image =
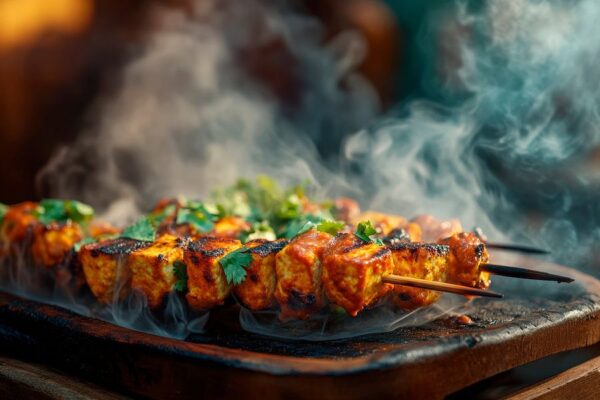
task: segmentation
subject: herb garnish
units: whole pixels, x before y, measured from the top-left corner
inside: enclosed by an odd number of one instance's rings
[[[188,279],[186,266],[183,262],[178,260],[173,263],[173,267],[175,276],[177,280],[174,285],[174,289],[179,292],[185,292],[187,288],[187,283]]]
[[[138,221],[123,230],[120,237],[128,238],[136,240],[145,241],[154,241],[156,236],[156,232],[155,228],[150,219],[146,216],[142,216]]]
[[[187,223],[195,228],[199,232],[208,232],[212,230],[214,226],[214,222],[218,216],[208,211],[203,203],[195,201],[190,201],[183,207],[179,209],[176,219],[176,223],[179,224]]]
[[[318,231],[328,233],[332,235],[335,235],[345,227],[345,223],[341,221],[331,220],[325,220],[316,226]]]
[[[8,209],[8,206],[2,203],[0,203],[0,224],[1,224]]]
[[[222,267],[226,277],[227,283],[237,285],[244,281],[246,277],[246,269],[252,261],[252,255],[248,252],[248,248],[244,246],[222,257],[219,262]]]
[[[42,224],[48,224],[54,222],[64,222],[68,220],[78,223],[87,223],[94,216],[94,211],[92,207],[86,204],[72,200],[44,199],[39,204],[34,214]]]
[[[384,245],[381,239],[370,237],[377,233],[376,229],[372,225],[371,221],[363,221],[358,224],[356,230],[353,234],[365,242],[370,243],[374,243],[380,245]]]

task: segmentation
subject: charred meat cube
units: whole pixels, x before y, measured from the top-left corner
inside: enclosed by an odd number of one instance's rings
[[[290,318],[307,319],[312,314],[320,310],[325,304],[326,300],[324,296],[321,277],[322,273],[321,258],[323,251],[331,239],[331,235],[312,229],[293,238],[276,256],[276,268],[277,282],[275,292],[275,296],[281,308],[280,319],[285,320]]]
[[[156,308],[161,305],[166,296],[172,291],[177,280],[174,267],[175,262],[183,260],[183,247],[185,243],[184,239],[171,235],[163,235],[153,243],[146,247],[141,248],[130,253],[128,259],[127,263],[131,276],[131,289],[143,293],[147,299],[149,308]]]
[[[152,242],[147,242],[124,238],[118,238],[96,243],[88,244],[81,247],[78,253],[78,260],[82,268],[87,283],[90,289],[99,302],[106,304],[113,302],[113,300],[127,294],[130,278],[127,268],[127,259],[129,254],[142,248],[150,246]],[[115,293],[115,289],[120,289],[119,294]]]
[[[336,236],[323,254],[323,283],[328,299],[333,303],[343,308],[350,316],[355,316],[364,308],[374,303],[381,298],[391,289],[392,285],[384,283],[382,279],[384,275],[393,273],[393,266],[391,252],[386,247],[370,242],[366,242],[350,233],[341,233]]]
[[[190,243],[184,251],[184,262],[187,268],[188,282],[188,293],[186,296],[188,303],[193,309],[209,309],[212,307],[223,304],[230,292],[231,288],[227,281],[222,267],[219,262],[228,253],[241,247],[241,242],[234,239],[211,237],[203,237]]]
[[[446,281],[446,267],[449,250],[447,246],[433,244],[419,243],[412,243],[404,241],[391,244],[388,248],[391,249],[394,266],[394,274],[409,277],[443,282]],[[399,286],[394,286],[392,300],[394,304],[400,308],[410,310],[429,305],[435,302],[440,296],[439,292],[397,285]]]
[[[234,293],[244,306],[251,310],[260,310],[270,308],[275,302],[274,294],[277,281],[275,267],[276,254],[288,243],[284,240],[270,241],[263,239],[255,239],[244,244],[252,258],[251,264],[246,269],[246,277],[244,281],[238,285],[234,286]]]
[[[34,232],[34,236],[31,250],[34,262],[38,265],[49,268],[61,263],[72,250],[74,245],[83,239],[84,236],[81,227],[77,224],[70,221],[64,222],[55,222],[45,225],[40,224],[35,227]]]
[[[490,274],[479,267],[483,264],[486,264],[489,260],[489,256],[485,245],[476,234],[463,232],[438,241],[438,243],[449,246],[450,250],[448,261],[448,282],[463,285],[485,289],[489,287],[490,283]]]

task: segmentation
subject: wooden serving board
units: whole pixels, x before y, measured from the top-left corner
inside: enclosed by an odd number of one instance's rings
[[[193,335],[185,341],[166,338],[134,331],[91,318],[80,316],[62,308],[27,300],[0,292],[0,348],[5,352],[45,363],[127,394],[159,399],[178,398],[241,398],[250,394],[261,399],[295,398],[379,398],[398,397],[439,398],[495,374],[555,353],[594,344],[600,341],[600,281],[569,268],[523,258],[503,259],[497,256],[494,261],[534,267],[576,278],[576,283],[559,285],[551,282],[520,281],[496,277],[492,288],[505,294],[504,300],[475,299],[467,311],[474,323],[465,327],[446,317],[419,327],[401,328],[393,332],[326,342],[289,341],[251,334],[232,326],[209,324],[206,333]]]

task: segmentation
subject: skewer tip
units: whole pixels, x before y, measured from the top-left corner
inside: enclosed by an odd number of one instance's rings
[[[481,266],[482,269],[492,274],[516,278],[523,279],[551,281],[555,281],[559,283],[570,283],[574,281],[574,279],[569,277],[535,270],[518,267],[490,264],[486,264]]]

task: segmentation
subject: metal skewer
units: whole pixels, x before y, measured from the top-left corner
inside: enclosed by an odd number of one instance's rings
[[[530,246],[517,244],[491,243],[488,240],[486,236],[483,232],[481,228],[475,227],[472,232],[480,239],[483,241],[488,248],[491,248],[503,250],[513,251],[531,254],[549,254],[552,252],[550,250],[538,248]]]
[[[492,291],[479,289],[466,286],[459,285],[442,282],[407,277],[396,275],[386,275],[382,278],[384,282],[394,284],[432,290],[436,291],[447,292],[456,294],[487,297],[502,298],[503,295]]]
[[[485,242],[486,246],[489,248],[504,250],[515,251],[524,253],[535,254],[548,254],[552,253],[549,250],[538,248],[528,246],[511,244],[505,244],[493,243]]]
[[[543,272],[524,268],[491,264],[484,264],[480,266],[480,268],[492,274],[516,278],[536,280],[554,281],[561,283],[570,283],[574,281],[574,279],[564,276]]]

